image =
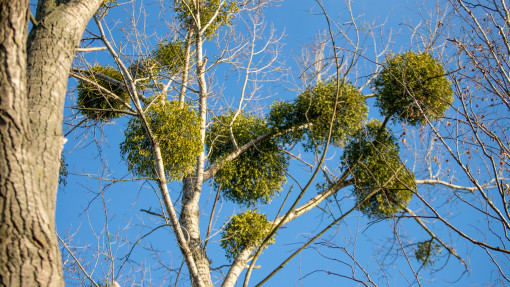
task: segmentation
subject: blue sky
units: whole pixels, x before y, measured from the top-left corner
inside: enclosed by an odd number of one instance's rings
[[[128,275],[135,276],[147,286],[170,286],[176,275],[163,268],[150,268],[156,261],[154,255],[158,254],[165,264],[178,269],[181,263],[181,256],[172,233],[167,226],[146,235],[160,223],[156,218],[139,210],[160,211],[155,183],[144,181],[133,181],[119,152],[127,119],[122,118],[102,127],[76,130],[68,136],[69,140],[64,149],[69,172],[66,185],[59,190],[57,204],[57,230],[61,237],[72,237],[72,246],[88,246],[75,251],[91,263],[84,266],[100,281],[108,271],[108,255],[98,255],[94,250],[113,253],[117,258],[114,262],[116,273],[123,262],[122,257],[129,252],[136,238],[147,235],[131,253],[131,261],[120,270],[118,281],[132,282]],[[411,276],[413,271],[404,257],[389,259],[394,252],[384,248],[393,238],[393,227],[411,239],[427,238],[422,231],[412,222],[397,225],[391,220],[373,223],[356,211],[320,240],[291,261],[285,269],[272,278],[266,286],[325,286],[330,284],[356,287],[360,284],[341,276],[351,276],[353,262],[345,251],[356,257],[360,265],[356,267],[356,275],[362,279],[360,266],[366,269],[374,281],[382,286],[400,286],[417,285]],[[265,18],[279,34],[284,33],[281,59],[294,76],[286,78],[299,85],[297,56],[315,40],[318,32],[326,29],[326,20],[316,2],[309,0],[284,1],[266,9]],[[414,1],[367,0],[353,2],[353,12],[357,22],[381,26],[377,44],[388,43],[390,33],[392,37],[389,52],[397,53],[411,48],[409,29],[401,23],[420,22]],[[472,273],[468,276],[455,258],[442,255],[434,267],[442,270],[435,272],[421,271],[421,286],[485,286],[494,280],[494,268],[480,250],[461,244],[458,249],[464,257],[468,257]],[[279,232],[276,244],[269,247],[257,262],[262,268],[254,271],[250,280],[253,286],[304,242],[330,223],[331,219],[320,210],[315,210],[293,222]],[[238,75],[230,75],[225,83],[220,84],[229,67],[216,70],[213,88],[223,87],[224,98],[235,100],[239,90]],[[261,91],[275,95],[275,97],[256,104],[266,107],[275,99],[290,100],[297,96],[290,83],[271,83]],[[217,232],[225,220],[244,208],[222,199],[215,214],[213,232]],[[329,0],[324,2],[331,20],[341,24],[349,18],[343,1]],[[202,230],[206,230],[215,192],[208,181],[200,203],[203,209],[201,218]],[[207,247],[213,268],[228,263],[220,247],[218,233]],[[115,7],[109,14],[107,23],[122,27],[133,6],[129,5]],[[349,75],[349,80],[361,82],[376,68],[370,60],[359,62],[355,72]],[[146,2],[147,23],[161,23],[161,5]],[[302,183],[310,176],[301,163],[291,165],[290,173]],[[353,201],[348,199],[351,189],[344,189],[338,195],[341,211],[352,208]],[[283,200],[282,195],[267,206],[257,206],[272,218]],[[88,60],[112,64],[112,60],[105,51],[87,55]],[[340,149],[332,149],[327,156],[333,159],[329,165],[330,169],[338,171]],[[456,222],[465,223],[478,220],[469,214],[457,214],[452,215]],[[180,183],[170,183],[171,195],[174,200],[179,197]],[[381,118],[372,101],[369,101],[369,118]],[[372,43],[367,41],[364,57],[373,60]],[[438,229],[439,234],[449,243],[451,236],[445,229]],[[413,269],[419,267],[413,254],[407,255]],[[165,33],[162,26],[148,26],[161,36]],[[71,91],[67,104],[72,106],[75,96]],[[209,53],[214,54],[214,45],[210,43],[206,46]],[[292,184],[290,179],[282,191],[283,196]],[[315,195],[316,191],[312,188],[303,201]],[[113,236],[108,239],[103,235],[106,227]],[[392,126],[396,133],[402,132],[402,127]],[[117,41],[126,41],[120,34],[116,34]],[[104,248],[109,240],[113,249]],[[383,273],[379,264],[387,264]],[[410,207],[419,209],[419,205],[412,203]],[[432,189],[431,193],[448,191]],[[186,286],[185,277],[179,286]],[[413,159],[403,159],[412,165]],[[304,152],[299,145],[295,151]],[[139,261],[148,266],[137,266]],[[443,208],[456,208],[445,204]],[[368,87],[363,93],[370,94]],[[322,182],[321,177],[313,184]],[[70,260],[64,251],[64,258]],[[72,284],[78,281],[68,280]],[[335,215],[341,214],[337,209]]]

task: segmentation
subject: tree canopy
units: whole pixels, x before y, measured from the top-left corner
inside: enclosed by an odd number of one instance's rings
[[[510,10],[504,2],[450,0],[410,4],[397,11],[417,12],[383,20],[377,18],[390,8],[380,2],[370,7],[351,1],[281,1],[281,7],[270,0],[176,0],[153,3],[106,1],[39,1],[35,10],[25,1],[18,5],[1,3],[0,23],[0,86],[0,202],[3,208],[0,220],[0,285],[47,286],[81,285],[92,286],[168,285],[177,286],[244,286],[312,284],[409,285],[423,286],[430,277],[435,282],[510,284],[509,236],[510,224],[509,57]],[[285,14],[289,11],[299,16],[298,21]]]

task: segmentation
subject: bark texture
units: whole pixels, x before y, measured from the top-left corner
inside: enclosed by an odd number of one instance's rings
[[[200,235],[199,214],[199,201],[204,180],[205,156],[205,150],[202,150],[197,160],[197,167],[195,175],[189,177],[184,180],[183,189],[182,205],[183,207],[181,211],[180,222],[183,232],[189,236],[189,242],[192,253],[201,281],[204,286],[213,286],[210,271],[210,263],[202,244]],[[196,67],[196,71],[199,87],[199,104],[200,130],[202,143],[205,142],[207,118],[207,86],[205,76],[205,66],[202,47],[203,41],[203,34],[201,30],[200,15],[200,9],[194,10],[195,28]],[[194,281],[192,286],[197,286]],[[195,7],[199,7],[196,2]]]
[[[61,153],[63,145],[62,126],[63,108],[68,76],[75,51],[87,23],[102,2],[101,0],[85,1],[38,1],[36,23],[28,36],[29,1],[0,1],[0,207],[0,286],[64,286],[59,248],[55,232],[55,209]]]
[[[184,234],[187,237],[189,246],[191,250],[194,261],[203,286],[213,286],[210,273],[210,263],[203,247],[200,235],[199,222],[199,210],[198,201],[201,191],[194,188],[195,184],[193,177],[189,177],[184,180],[183,189],[182,208],[179,221]],[[193,280],[193,286],[198,286],[194,281]]]

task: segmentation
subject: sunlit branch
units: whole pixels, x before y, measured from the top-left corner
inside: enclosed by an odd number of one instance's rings
[[[106,47],[91,47],[89,48],[78,48],[77,47],[76,52],[90,52],[106,50]]]
[[[72,257],[75,262],[83,273],[90,281],[95,287],[100,287],[92,278],[86,271],[74,254],[70,249],[68,246],[62,239],[58,234],[57,237],[60,242]]]
[[[505,249],[503,248],[492,246],[486,243],[479,241],[476,240],[470,237],[451,224],[451,223],[446,220],[421,196],[417,193],[414,194],[433,212],[436,217],[448,227],[455,232],[472,243],[476,245],[507,254],[510,254],[510,250]]]
[[[97,26],[100,32],[102,41],[108,49],[110,53],[114,58],[117,64],[121,70],[128,84],[130,95],[149,138],[151,142],[153,155],[156,163],[158,178],[158,184],[172,225],[172,229],[177,237],[179,245],[183,251],[189,269],[198,286],[204,286],[198,274],[197,267],[194,260],[188,243],[184,236],[171,199],[168,190],[164,167],[158,141],[155,138],[141,106],[134,82],[127,68],[123,63],[119,56],[107,39],[100,20],[96,17],[94,17]]]
[[[476,188],[481,195],[494,212],[498,215],[500,219],[503,223],[505,227],[505,234],[506,230],[510,229],[510,224],[500,211],[488,197],[486,193],[484,192],[483,188],[473,176],[469,169],[456,155],[449,145],[445,141],[445,140],[441,135],[437,129],[432,123],[424,111],[423,111],[419,105],[418,107],[426,120],[427,123],[431,128],[436,136],[441,142],[458,164],[468,177],[471,182],[476,186]]]
[[[363,200],[359,201],[356,205],[336,219],[329,225],[311,239],[292,254],[285,260],[267,276],[260,282],[255,286],[257,287],[261,286],[266,282],[279,271],[293,258],[306,248],[317,239],[321,237],[324,233],[333,227],[346,217],[351,213],[356,210],[365,202],[380,191],[382,188],[377,188],[366,196]],[[392,177],[386,184],[394,178]]]
[[[274,131],[269,132],[265,134],[261,135],[240,147],[226,156],[222,159],[217,162],[214,162],[208,169],[204,171],[204,181],[211,179],[226,163],[233,160],[250,148],[255,146],[265,140],[271,137],[276,136],[297,130],[306,128],[311,126],[311,124],[305,124],[300,126],[290,128],[280,132]]]
[[[475,187],[466,187],[453,184],[443,181],[439,180],[427,179],[423,180],[416,180],[415,183],[417,184],[436,185],[441,185],[455,189],[460,190],[464,190],[472,192],[477,190],[477,188]],[[484,185],[487,186],[489,185]]]
[[[450,247],[433,233],[414,212],[407,207],[404,207],[404,210],[412,216],[415,220],[432,238],[440,243],[448,252],[456,257],[465,267],[468,272],[470,272],[466,262],[457,254],[456,250],[455,250]]]

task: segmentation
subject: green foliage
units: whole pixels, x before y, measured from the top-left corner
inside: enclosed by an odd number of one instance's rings
[[[284,144],[297,142],[303,139],[307,130],[306,128],[298,128],[306,123],[306,119],[299,117],[300,114],[297,110],[296,103],[282,102],[276,102],[275,104],[271,105],[271,109],[267,117],[267,119],[269,126],[278,131],[287,131],[280,134],[278,138]]]
[[[233,18],[233,14],[239,10],[236,0],[226,0],[226,3],[221,7],[217,16],[205,32],[204,36],[209,39],[218,34],[217,31],[220,26],[230,24]],[[195,21],[193,16],[196,9],[193,0],[174,0],[174,8],[177,14],[177,17],[183,22],[183,26],[188,27],[194,27]],[[200,22],[202,26],[207,24],[215,14],[222,0],[200,0]]]
[[[283,102],[273,105],[268,117],[268,121],[271,126],[280,130],[292,127],[297,127],[309,123],[313,125],[300,130],[296,130],[283,136],[283,142],[300,141],[306,134],[308,138],[304,145],[307,150],[311,150],[317,146],[324,145],[326,142],[335,106],[335,101],[337,98],[337,82],[335,78],[326,82],[322,82],[313,87],[309,88],[298,97],[293,104]],[[348,139],[358,130],[360,129],[366,120],[368,111],[365,100],[357,88],[348,82],[345,82],[339,86],[338,95],[338,99],[336,105],[336,112],[331,137],[332,144],[337,145],[341,145]]]
[[[103,3],[96,12],[96,16],[97,16],[100,18],[104,17],[107,14],[108,10],[108,9],[117,4],[117,0],[104,0]]]
[[[232,261],[236,258],[242,249],[248,246],[255,246],[260,245],[269,233],[270,232],[271,224],[264,214],[260,214],[257,210],[248,210],[240,214],[233,216],[230,221],[222,232],[222,236],[221,247],[225,250],[227,258]],[[270,245],[275,242],[274,237],[269,240]]]
[[[152,52],[152,56],[143,59],[139,59],[130,66],[130,72],[138,78],[154,76],[162,72],[177,73],[183,65],[185,58],[185,52],[182,41],[177,41],[173,42],[164,42],[159,44],[156,49]]]
[[[81,113],[85,116],[90,119],[101,121],[109,121],[122,115],[123,114],[112,110],[124,110],[126,108],[121,101],[109,95],[93,84],[80,80],[77,88],[78,92],[78,99],[77,103]],[[91,77],[91,80],[96,82],[100,86],[116,95],[125,102],[129,102],[129,93],[125,90],[119,87],[114,86],[109,82],[98,78]],[[89,69],[89,72],[102,74],[119,81],[124,82],[122,74],[114,68],[110,66],[102,66],[98,65]]]
[[[414,126],[426,123],[426,117],[432,120],[436,120],[443,115],[448,107],[453,101],[453,94],[450,81],[444,76],[445,72],[441,64],[431,55],[425,52],[419,53],[408,51],[403,54],[390,57],[385,61],[383,71],[375,78],[374,85],[378,98],[376,104],[380,109],[383,116],[394,116],[396,121],[407,122]]]
[[[179,71],[184,64],[185,58],[185,54],[184,43],[181,41],[176,41],[174,42],[165,42],[161,44],[154,50],[153,55],[154,60],[160,65],[163,70],[173,74]]]
[[[285,174],[288,164],[288,158],[279,150],[277,140],[269,138],[244,152],[235,159],[225,164],[215,176],[214,181],[215,188],[221,188],[222,193],[231,200],[240,204],[253,205],[258,202],[267,203],[277,194],[281,191],[282,187],[286,180]],[[229,125],[235,113],[229,112],[217,118],[209,129],[206,144],[211,149],[210,162],[216,162],[235,150],[234,146],[230,138]],[[240,147],[253,139],[270,131],[265,121],[254,116],[240,113],[233,124],[232,129],[238,147]]]
[[[65,157],[62,153],[60,161],[59,178],[59,185],[61,185],[66,186],[67,182],[68,170],[68,165],[65,160]]]
[[[194,170],[197,157],[203,147],[200,134],[200,121],[196,113],[192,108],[191,104],[185,103],[182,109],[177,101],[170,102],[157,100],[148,108],[145,114],[147,120],[155,137],[159,143],[166,172],[166,176],[174,180],[178,180],[187,175]],[[129,170],[140,176],[155,178],[157,177],[150,139],[147,135],[141,120],[137,117],[131,119],[125,132],[125,140],[121,143],[120,148],[122,156],[129,162]]]
[[[134,79],[137,79],[137,87],[140,89],[144,89],[144,85],[146,85],[158,78],[164,73],[174,74],[178,73],[184,64],[185,58],[185,51],[182,41],[176,41],[172,42],[164,42],[158,45],[151,55],[139,58],[130,65],[129,70]]]
[[[435,242],[431,240],[427,241],[417,243],[417,248],[415,251],[415,255],[416,259],[422,263],[424,265],[433,265],[435,261],[435,257],[441,253],[441,249],[440,245]]]
[[[367,197],[372,192],[380,189],[377,193],[360,205],[359,209],[372,218],[387,218],[402,210],[408,204],[412,197],[412,192],[415,188],[414,174],[410,173],[401,162],[399,155],[399,147],[394,136],[389,133],[385,128],[381,128],[381,124],[378,120],[373,120],[366,126],[366,130],[360,130],[347,145],[342,156],[342,160],[346,167],[344,167],[352,172],[355,182],[354,192],[359,203]]]
[[[152,56],[148,58],[140,58],[136,60],[130,65],[128,69],[134,80],[135,79],[137,84],[137,88],[144,90],[145,86],[144,85],[148,84],[157,77],[158,77],[162,69],[162,68]]]

